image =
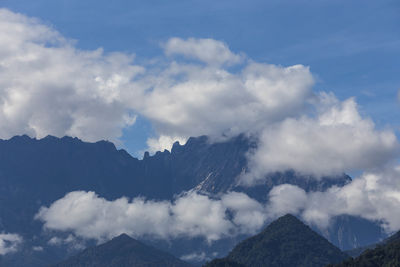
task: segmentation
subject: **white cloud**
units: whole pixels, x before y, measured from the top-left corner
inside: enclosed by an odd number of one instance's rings
[[[98,196],[93,192],[77,191],[69,193],[64,197],[56,201],[48,207],[42,207],[35,218],[43,221],[45,229],[61,231],[71,231],[79,238],[93,238],[99,240],[109,239],[122,233],[126,233],[135,237],[148,237],[164,239],[203,237],[209,242],[239,234],[255,234],[268,222],[288,213],[301,216],[308,223],[326,229],[330,224],[332,218],[342,215],[358,216],[381,224],[387,232],[392,232],[400,229],[400,216],[396,211],[400,203],[400,167],[391,168],[387,167],[383,172],[368,172],[342,187],[333,186],[324,192],[306,192],[296,185],[285,184],[274,187],[269,194],[269,201],[264,205],[242,193],[230,192],[217,199],[202,195],[192,191],[180,196],[173,201],[154,201],[137,198],[130,200],[123,198],[110,201]],[[66,243],[57,238],[48,242],[55,244]]]
[[[23,241],[22,237],[17,234],[4,233],[0,233],[0,255],[3,255],[17,251],[18,247],[22,242]]]
[[[228,137],[247,131],[256,132],[266,124],[291,116],[295,116],[304,106],[311,94],[313,79],[308,68],[301,65],[286,67],[257,63],[250,60],[243,61],[243,56],[234,53],[222,42],[210,39],[187,39],[171,38],[164,46],[166,56],[164,64],[141,66],[133,65],[133,56],[120,53],[104,53],[101,49],[89,51],[76,48],[73,42],[65,38],[55,30],[39,21],[1,8],[0,13],[0,115],[0,138],[8,138],[17,134],[28,134],[32,136],[41,137],[51,134],[56,136],[71,135],[90,141],[101,139],[118,141],[124,127],[128,127],[135,122],[136,115],[140,115],[150,120],[156,132],[157,137],[148,141],[152,149],[163,149],[170,146],[174,139],[184,140],[191,136],[210,135],[217,138],[223,135]],[[202,61],[189,63],[178,55]],[[226,66],[243,62],[232,72]]]
[[[105,199],[98,196],[93,192],[75,191],[56,201],[49,207],[42,207],[35,218],[43,221],[45,229],[64,231],[72,231],[76,236],[101,240],[116,236],[122,233],[126,233],[135,237],[150,236],[155,238],[168,239],[180,237],[205,237],[209,242],[240,233],[255,233],[264,223],[263,206],[242,193],[229,193],[223,196],[221,200],[211,198],[194,192],[190,192],[178,198],[172,202],[164,201],[159,202],[137,198],[130,201],[126,198],[121,198],[111,201]],[[62,240],[53,239],[49,243],[59,244]],[[231,213],[232,217],[228,219],[227,212]]]
[[[249,185],[264,177],[266,173],[291,169],[301,173],[314,175],[318,178],[325,175],[336,175],[344,172],[364,170],[373,170],[384,166],[398,155],[399,144],[394,133],[388,130],[379,131],[375,129],[374,123],[369,119],[362,118],[358,112],[354,99],[348,99],[342,102],[330,95],[323,94],[316,106],[319,110],[316,117],[304,116],[297,118],[289,118],[264,129],[260,139],[260,144],[258,148],[250,158],[250,173],[244,176],[243,181]]]
[[[211,65],[222,65],[224,64],[231,65],[239,63],[243,60],[243,56],[232,53],[226,44],[220,41],[212,39],[201,39],[189,38],[185,40],[180,38],[170,38],[167,42],[164,47],[166,55],[182,55],[188,58],[195,59]]]
[[[183,145],[187,142],[186,138],[178,137],[173,137],[162,135],[157,139],[158,138],[150,138],[147,140],[148,150],[150,153],[154,153],[158,151],[162,151],[165,149],[171,151],[173,144],[178,141],[181,144],[179,145]]]
[[[303,189],[291,184],[282,184],[284,185],[275,186],[269,193],[269,202],[268,207],[269,215],[274,218],[277,218],[286,214],[298,214],[305,207],[307,200],[307,194]]]
[[[203,262],[207,260],[210,260],[209,256],[208,258],[205,252],[195,252],[193,253],[181,256],[180,259],[184,261],[195,262]]]
[[[388,168],[381,172],[368,172],[355,179],[350,183],[342,187],[333,187],[324,192],[313,192],[307,193],[302,189],[293,185],[281,185],[273,188],[270,193],[270,199],[268,207],[268,212],[277,216],[287,213],[298,214],[302,216],[305,221],[316,225],[322,228],[326,228],[330,223],[332,218],[339,215],[348,215],[357,216],[380,223],[386,231],[391,232],[400,230],[400,216],[398,209],[400,202],[400,167]]]
[[[306,106],[308,99],[312,96],[311,88],[313,80],[308,68],[301,65],[292,66],[287,68],[266,64],[250,63],[238,73],[231,73],[226,69],[190,64],[178,63],[174,62],[161,72],[152,77],[148,77],[147,85],[152,88],[146,92],[142,105],[138,110],[153,123],[156,130],[160,135],[187,138],[191,136],[208,135],[217,140],[223,136],[231,137],[244,132],[256,133],[270,123],[281,120],[289,116],[296,116]]]
[[[121,134],[121,129],[134,123],[134,118],[121,100],[120,90],[126,87],[137,74],[144,70],[140,67],[131,65],[133,57],[117,53],[109,54],[104,54],[101,49],[90,51],[77,50],[71,41],[65,39],[58,32],[34,19],[23,16],[4,9],[0,9],[0,125],[0,138],[7,138],[19,134],[28,134],[32,136],[41,137],[51,134],[56,136],[69,135],[76,136],[91,141],[102,139],[116,140]]]
[[[238,227],[238,231],[244,233],[252,234],[259,230],[265,223],[267,218],[265,208],[262,204],[242,193],[235,192],[231,192],[226,194],[221,197],[222,205],[233,213],[232,223],[233,223]]]

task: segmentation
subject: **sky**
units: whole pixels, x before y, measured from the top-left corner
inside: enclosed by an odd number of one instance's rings
[[[400,78],[398,74],[400,57],[400,4],[396,1],[317,1],[311,0],[289,1],[175,1],[136,1],[118,0],[114,1],[40,0],[35,1],[19,0],[0,0],[0,6],[25,15],[38,18],[45,24],[53,28],[66,38],[75,40],[77,49],[92,50],[102,47],[106,53],[116,51],[135,54],[135,62],[144,62],[164,55],[160,45],[172,37],[187,38],[211,38],[223,42],[235,53],[243,53],[254,61],[285,66],[301,64],[309,67],[315,78],[314,91],[332,91],[341,100],[354,96],[360,106],[360,112],[372,118],[379,127],[391,127],[397,130],[399,126],[397,92],[400,87]],[[122,146],[134,155],[139,155],[146,147],[147,137],[156,135],[151,123],[144,116],[138,116],[134,125],[123,129]]]

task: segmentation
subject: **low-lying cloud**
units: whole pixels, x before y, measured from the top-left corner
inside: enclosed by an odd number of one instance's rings
[[[367,172],[342,187],[333,186],[325,191],[306,192],[298,186],[287,184],[276,186],[269,192],[268,202],[260,203],[243,193],[235,192],[229,192],[216,199],[193,191],[188,192],[171,201],[154,201],[141,198],[128,199],[124,197],[114,200],[107,200],[98,196],[94,192],[76,191],[67,194],[62,198],[56,201],[48,207],[42,207],[35,218],[44,222],[44,228],[49,230],[70,231],[79,237],[101,240],[108,239],[122,233],[126,233],[135,237],[146,237],[165,239],[203,237],[209,242],[242,234],[255,234],[268,222],[288,213],[300,216],[304,221],[325,230],[331,223],[333,218],[343,215],[355,216],[377,222],[389,233],[400,230],[400,214],[396,211],[400,203],[400,166],[394,167],[386,167],[384,171]]]
[[[170,239],[182,237],[203,237],[209,242],[241,233],[254,233],[263,225],[266,220],[264,206],[242,193],[232,192],[225,195],[219,199],[213,199],[195,192],[189,192],[171,202],[167,201],[154,201],[137,198],[130,200],[124,197],[111,201],[101,198],[93,192],[75,191],[56,201],[49,207],[42,207],[35,218],[44,222],[44,229],[63,231],[72,231],[76,236],[100,240],[107,239],[125,233],[135,237],[149,237],[163,239]]]
[[[270,199],[268,206],[268,211],[275,217],[283,214],[290,213],[300,215],[304,220],[321,228],[325,228],[329,226],[332,218],[341,215],[347,215],[356,216],[377,222],[389,233],[400,230],[400,215],[397,208],[400,204],[400,166],[392,168],[387,167],[384,171],[378,172],[371,172],[365,173],[348,184],[342,187],[333,187],[324,192],[313,192],[307,193],[302,189],[296,186],[287,184],[278,186],[272,189],[269,195]]]

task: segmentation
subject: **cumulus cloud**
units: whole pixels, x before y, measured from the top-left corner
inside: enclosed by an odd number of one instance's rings
[[[296,186],[287,184],[274,187],[269,194],[270,198],[268,206],[268,212],[275,217],[289,212],[300,215],[306,222],[325,228],[330,224],[332,218],[339,215],[347,215],[358,216],[379,223],[388,233],[400,230],[400,218],[398,210],[400,203],[400,165],[393,168],[387,168],[383,171],[379,172],[367,172],[355,179],[350,183],[342,187],[332,187],[324,192],[313,192],[307,193],[302,189]]]
[[[147,141],[152,149],[169,147],[173,139],[184,140],[191,136],[210,135],[215,137],[230,136],[247,131],[257,131],[265,124],[298,114],[310,97],[313,79],[308,67],[300,65],[285,67],[258,63],[245,59],[242,55],[233,52],[222,42],[210,39],[188,39],[172,38],[164,44],[165,57],[162,64],[141,66],[133,64],[133,56],[121,53],[104,53],[101,49],[90,51],[76,48],[75,44],[50,27],[37,20],[1,8],[0,14],[0,122],[2,126],[0,130],[0,139],[23,133],[38,137],[42,137],[50,134],[58,136],[70,135],[91,141],[101,139],[118,140],[124,127],[128,127],[134,123],[137,115],[142,116],[150,120],[156,132],[157,137]],[[234,71],[230,71],[226,66],[242,62]],[[187,57],[196,61],[186,61]]]
[[[250,172],[244,176],[243,181],[249,185],[264,177],[266,173],[291,169],[301,173],[314,175],[316,178],[329,175],[336,175],[344,172],[364,170],[373,170],[384,166],[398,155],[399,147],[395,134],[389,130],[377,130],[370,119],[361,117],[358,111],[356,102],[351,98],[342,102],[337,100],[333,95],[322,94],[316,106],[318,110],[316,117],[304,116],[297,118],[288,118],[270,127],[266,127],[261,134],[259,147],[250,158]]]
[[[308,68],[301,65],[286,67],[255,63],[250,63],[239,73],[231,73],[225,69],[193,64],[173,63],[146,83],[153,89],[146,92],[142,107],[139,109],[142,115],[149,119],[157,131],[163,135],[184,138],[206,134],[215,140],[223,136],[231,137],[244,132],[258,132],[267,124],[284,119],[288,116],[296,116],[305,106],[312,94],[311,89],[313,78]]]
[[[212,199],[207,196],[192,192],[187,193],[171,202],[167,201],[154,201],[137,198],[130,200],[124,197],[111,201],[101,198],[93,192],[75,191],[56,201],[49,207],[42,207],[35,218],[44,222],[44,229],[64,231],[72,231],[76,236],[101,240],[106,239],[125,233],[137,237],[149,236],[154,238],[167,239],[182,237],[204,237],[209,242],[240,233],[254,233],[265,223],[265,215],[263,215],[263,206],[242,193],[231,192],[219,199]]]
[[[22,237],[17,234],[5,233],[0,233],[0,255],[3,255],[17,251],[18,247],[22,242],[23,241]]]
[[[37,20],[0,8],[0,125],[0,137],[5,138],[24,133],[33,136],[42,137],[50,134],[58,136],[67,135],[77,136],[90,141],[102,139],[116,140],[121,134],[121,129],[134,123],[135,118],[121,100],[121,95],[118,90],[125,88],[138,73],[142,72],[142,68],[131,64],[134,57],[117,53],[109,54],[104,54],[101,49],[90,51],[77,50],[71,41],[66,39],[50,27],[43,24]]]

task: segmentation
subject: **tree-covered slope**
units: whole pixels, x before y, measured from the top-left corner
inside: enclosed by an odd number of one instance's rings
[[[379,244],[373,249],[368,249],[359,256],[355,258],[351,258],[339,264],[335,265],[328,265],[331,267],[373,267],[377,266],[382,267],[395,267],[400,266],[400,231],[383,242]]]
[[[132,238],[125,234],[119,236],[104,244],[86,249],[81,253],[53,266],[54,267],[157,267],[161,266],[170,267],[187,267],[191,265],[167,253],[146,245]]]
[[[337,263],[347,258],[348,256],[315,232],[295,217],[291,215],[286,215],[273,222],[260,233],[239,243],[229,254],[226,259],[248,266],[268,266],[272,267],[299,266],[309,267],[318,266],[324,266],[330,263]],[[207,266],[213,266],[214,262],[210,262]]]

